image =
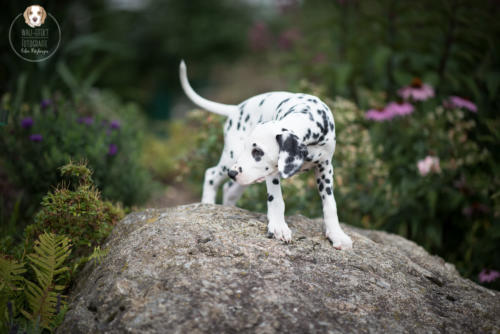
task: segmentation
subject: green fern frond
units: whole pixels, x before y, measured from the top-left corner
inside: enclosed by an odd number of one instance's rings
[[[9,289],[10,291],[14,291],[19,289],[19,283],[23,281],[23,277],[22,274],[27,271],[24,267],[24,263],[20,263],[14,260],[7,259],[0,256],[0,293],[5,289]]]
[[[25,296],[31,312],[21,310],[24,316],[33,322],[39,321],[41,327],[51,329],[51,323],[59,312],[60,304],[64,302],[65,297],[60,293],[65,289],[65,285],[56,284],[60,279],[60,275],[70,269],[62,264],[71,253],[70,246],[70,240],[66,237],[49,233],[45,233],[40,235],[33,248],[34,253],[27,255],[30,265],[34,272],[36,277],[36,283],[26,280]]]
[[[104,258],[109,252],[109,249],[101,249],[100,246],[96,246],[98,247],[94,247],[94,249],[92,253],[88,258],[88,261],[90,261],[94,260],[94,264],[100,264]]]

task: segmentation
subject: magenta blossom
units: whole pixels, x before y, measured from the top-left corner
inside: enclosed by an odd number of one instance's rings
[[[40,134],[33,134],[29,136],[29,139],[34,142],[41,142],[43,140],[43,136]]]
[[[402,116],[410,114],[414,111],[414,107],[411,104],[407,102],[390,102],[385,108],[387,111],[396,115]]]
[[[28,129],[32,127],[34,123],[33,119],[31,117],[27,117],[21,120],[21,127],[25,128],[23,129]]]
[[[499,272],[495,270],[483,269],[479,274],[479,281],[482,283],[489,283],[494,281],[499,278],[500,278],[500,272]]]
[[[365,114],[365,118],[370,120],[379,121],[379,122],[393,119],[394,118],[400,116],[408,115],[414,111],[414,107],[410,103],[406,102],[390,102],[385,108],[379,109],[374,109],[368,110]]]
[[[469,100],[456,96],[450,96],[449,99],[444,101],[443,105],[448,108],[463,108],[473,112],[477,112],[477,107],[474,103]]]
[[[118,150],[117,145],[112,143],[112,144],[109,145],[108,154],[108,155],[112,156],[116,154]]]
[[[398,90],[398,94],[404,99],[407,100],[411,99],[415,101],[424,101],[435,96],[433,88],[429,85],[422,83],[421,79],[417,78],[414,78],[409,86],[405,86]]]
[[[375,121],[380,122],[384,121],[389,120],[395,117],[396,115],[391,111],[386,110],[386,108],[381,108],[377,109],[372,109],[368,110],[365,114],[366,119]]]

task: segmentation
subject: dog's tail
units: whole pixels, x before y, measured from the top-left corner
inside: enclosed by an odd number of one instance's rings
[[[185,93],[192,102],[198,106],[209,111],[220,115],[227,116],[236,112],[238,109],[237,105],[231,105],[223,104],[207,100],[199,95],[194,91],[189,83],[187,76],[187,72],[185,62],[182,60],[180,64],[180,79],[182,87]]]

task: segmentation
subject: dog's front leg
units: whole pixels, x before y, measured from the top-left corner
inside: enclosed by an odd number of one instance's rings
[[[352,248],[352,241],[350,237],[342,231],[339,222],[336,203],[333,191],[333,167],[330,161],[328,160],[316,167],[315,174],[317,182],[318,190],[322,199],[324,217],[325,231],[326,236],[332,243],[334,248],[339,249],[348,249]]]
[[[268,211],[267,215],[268,219],[268,236],[287,242],[290,242],[292,237],[291,232],[285,221],[284,214],[285,207],[281,190],[279,174],[266,177],[267,194],[268,198],[267,199]]]

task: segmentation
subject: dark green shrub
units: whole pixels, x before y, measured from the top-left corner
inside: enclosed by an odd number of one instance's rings
[[[57,96],[38,105],[23,105],[20,111],[10,112],[8,125],[0,129],[0,159],[4,173],[23,193],[23,211],[30,214],[37,208],[43,195],[49,190],[52,185],[58,184],[61,179],[57,172],[57,168],[71,160],[85,159],[94,172],[93,177],[96,185],[101,191],[104,198],[122,203],[127,206],[144,202],[151,192],[151,179],[148,172],[140,163],[140,151],[142,144],[140,129],[142,125],[137,106],[132,104],[123,104],[110,94],[96,92],[83,102],[74,103]]]

